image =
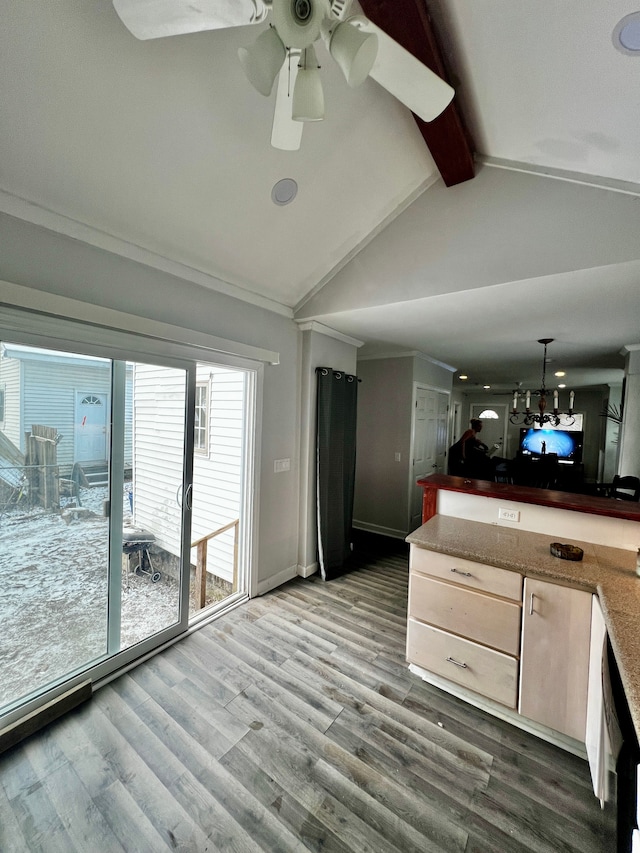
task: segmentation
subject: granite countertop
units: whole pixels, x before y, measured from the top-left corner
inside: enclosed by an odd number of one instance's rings
[[[571,539],[563,540],[584,550],[583,560],[576,562],[556,558],[550,554],[549,545],[558,539],[551,536],[446,516],[436,515],[406,538],[409,543],[454,556],[482,562],[530,576],[581,588],[598,594],[610,639],[619,669],[636,732],[640,741],[640,579],[636,574],[636,552]]]

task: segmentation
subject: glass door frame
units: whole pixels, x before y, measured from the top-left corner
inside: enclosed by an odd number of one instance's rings
[[[94,686],[111,679],[218,615],[216,609],[190,627],[188,622],[189,602],[188,570],[190,549],[190,504],[189,495],[193,473],[193,437],[196,377],[196,363],[203,360],[212,361],[247,371],[247,452],[243,508],[246,513],[245,532],[240,546],[246,593],[233,597],[228,606],[236,606],[253,594],[257,580],[254,573],[259,485],[259,444],[257,440],[262,402],[264,363],[199,346],[177,343],[107,327],[97,326],[75,319],[38,313],[29,309],[4,306],[0,323],[0,340],[13,340],[31,346],[86,354],[110,359],[114,365],[114,378],[112,382],[112,431],[119,410],[124,413],[124,381],[115,368],[115,364],[138,360],[186,370],[187,380],[185,406],[185,439],[183,461],[183,480],[180,605],[178,621],[149,638],[52,682],[48,689],[31,698],[18,702],[0,717],[0,727],[8,725],[41,707],[81,683],[90,680]],[[115,585],[121,578],[121,541],[112,517],[110,523],[110,584]],[[113,512],[116,477],[110,477],[110,498]],[[116,629],[110,623],[110,646],[115,646]],[[114,547],[113,536],[118,537],[119,547]],[[113,471],[116,461],[112,456],[110,463]],[[112,434],[109,445],[115,446]],[[119,450],[123,456],[123,441]]]

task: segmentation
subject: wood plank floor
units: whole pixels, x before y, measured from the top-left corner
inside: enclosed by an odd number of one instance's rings
[[[222,617],[98,691],[91,702],[52,725],[0,758],[0,851],[107,853],[114,851],[276,851],[464,853],[607,853],[614,849],[610,827],[591,792],[586,763],[486,715],[429,686],[408,672],[404,654],[408,568],[405,553],[366,556],[358,569],[328,584],[317,579],[297,580]]]

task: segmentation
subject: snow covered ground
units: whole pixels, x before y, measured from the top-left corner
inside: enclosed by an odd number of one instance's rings
[[[81,489],[81,504],[90,511],[65,521],[64,515],[41,510],[16,508],[0,517],[0,706],[103,656],[106,652],[107,626],[107,601],[108,519],[102,515],[106,489]],[[128,647],[177,621],[179,592],[176,582],[164,575],[158,583],[151,583],[148,577],[128,574],[122,580],[122,615],[121,648]],[[128,500],[125,495],[125,524],[129,511]]]

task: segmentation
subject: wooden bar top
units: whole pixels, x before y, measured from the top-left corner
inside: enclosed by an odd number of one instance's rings
[[[417,484],[423,488],[423,499],[422,522],[426,522],[436,514],[437,496],[438,489],[471,494],[491,498],[514,501],[536,505],[640,522],[640,503],[601,497],[486,481],[469,479],[441,474],[433,474],[417,480]]]

